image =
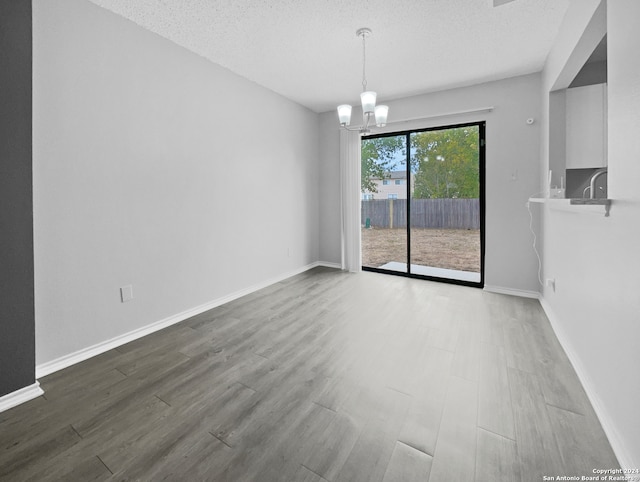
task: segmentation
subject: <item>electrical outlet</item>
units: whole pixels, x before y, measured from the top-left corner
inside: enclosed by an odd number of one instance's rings
[[[127,285],[120,288],[121,300],[123,303],[129,301],[133,299],[133,296],[132,285]]]
[[[551,288],[554,293],[555,291],[556,286],[555,283],[555,279],[553,278],[550,278],[546,279],[546,286]]]

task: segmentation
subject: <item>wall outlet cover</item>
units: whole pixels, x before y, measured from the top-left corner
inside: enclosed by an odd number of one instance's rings
[[[121,300],[123,303],[131,300],[133,297],[132,285],[127,285],[120,288],[121,298]]]
[[[546,286],[549,287],[555,292],[555,279],[551,278],[547,279],[546,280]]]

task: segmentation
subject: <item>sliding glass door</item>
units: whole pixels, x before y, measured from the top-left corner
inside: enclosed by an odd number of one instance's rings
[[[363,269],[478,286],[483,285],[484,153],[484,123],[475,123],[362,138],[362,247]]]

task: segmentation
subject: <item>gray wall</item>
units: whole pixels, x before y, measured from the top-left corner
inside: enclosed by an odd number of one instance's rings
[[[31,62],[31,0],[1,0],[0,5],[0,87],[0,305],[0,397],[34,383],[34,305],[32,193]]]
[[[38,367],[126,334],[304,268],[318,260],[318,115],[86,0],[35,0],[33,4],[34,38],[34,128],[33,135],[36,324],[36,358]],[[119,287],[132,284],[134,299],[122,304]]]
[[[538,121],[530,125],[525,122],[529,118],[539,119],[541,78],[539,73],[386,102],[390,108],[390,121],[464,111],[493,106],[493,112],[452,116],[411,123],[388,124],[384,131],[401,131],[406,129],[480,121],[486,121],[486,224],[485,285],[488,289],[503,290],[530,295],[537,293],[539,288],[537,277],[538,262],[531,246],[533,241],[529,229],[529,215],[525,206],[528,198],[538,192],[540,130]],[[336,111],[321,114],[322,141],[321,146],[321,230],[320,257],[325,262],[340,262],[340,218],[339,131]]]

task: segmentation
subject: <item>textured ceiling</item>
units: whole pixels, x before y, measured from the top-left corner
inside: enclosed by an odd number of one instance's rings
[[[318,112],[330,110],[340,103],[359,104],[362,69],[362,45],[355,33],[359,27],[370,27],[374,32],[367,40],[367,70],[368,88],[377,91],[379,101],[541,71],[570,0],[514,0],[494,8],[494,0],[134,0],[90,0],[96,4],[112,11],[236,73]]]

